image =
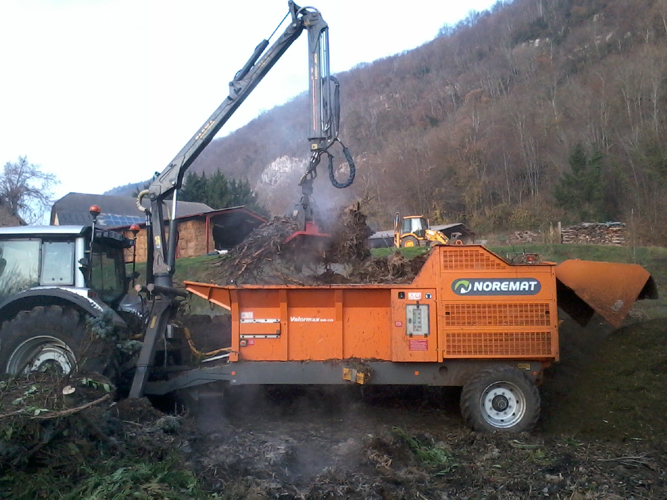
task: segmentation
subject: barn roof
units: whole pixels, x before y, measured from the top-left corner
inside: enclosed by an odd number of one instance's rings
[[[75,193],[69,193],[53,204],[50,223],[54,225],[63,225],[76,224],[87,225],[92,223],[92,217],[89,212],[89,208],[93,205],[100,207],[102,211],[97,220],[97,225],[108,228],[122,227],[145,222],[145,216],[137,209],[136,198],[124,196]],[[201,214],[213,211],[208,205],[202,203],[178,201],[177,206],[177,214],[178,218]]]

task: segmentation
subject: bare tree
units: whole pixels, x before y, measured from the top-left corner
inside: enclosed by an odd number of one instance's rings
[[[28,162],[27,157],[22,156],[15,162],[7,162],[4,166],[4,170],[0,177],[0,198],[5,206],[12,214],[21,218],[29,224],[37,223],[52,204],[52,195],[51,188],[59,182],[53,174],[42,172],[40,166]]]

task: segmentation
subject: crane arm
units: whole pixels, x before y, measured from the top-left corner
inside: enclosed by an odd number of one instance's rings
[[[311,155],[311,163],[306,176],[312,181],[319,158],[338,138],[339,107],[338,100],[338,82],[330,73],[329,61],[328,28],[319,11],[311,7],[300,7],[290,0],[288,4],[290,21],[285,30],[270,47],[267,39],[259,43],[250,58],[229,84],[229,94],[225,99],[163,171],[156,176],[148,188],[139,195],[138,206],[145,211],[149,242],[148,247],[147,281],[168,288],[172,286],[172,277],[175,265],[176,237],[167,237],[163,223],[163,205],[168,198],[173,195],[169,234],[176,236],[176,193],[181,187],[187,170],[233,114],[304,30],[308,32],[309,66],[309,96],[312,109],[309,136]],[[141,199],[147,196],[150,201],[150,210],[142,208]],[[352,178],[354,168],[349,154],[344,147],[344,153],[350,164]]]
[[[151,201],[156,200],[162,201],[168,198],[176,189],[180,189],[186,171],[248,96],[299,36],[304,29],[308,30],[310,60],[311,86],[315,86],[315,101],[320,101],[326,97],[321,95],[317,80],[323,77],[319,75],[321,63],[319,54],[323,49],[327,59],[326,64],[328,69],[328,48],[320,43],[322,38],[328,39],[328,26],[319,12],[311,8],[301,8],[290,0],[288,4],[291,21],[279,38],[269,48],[269,41],[265,39],[258,44],[250,58],[229,84],[229,95],[197,131],[189,141],[162,172],[158,174],[148,189]],[[313,103],[313,122],[311,122],[311,135],[319,140],[328,132],[329,124],[321,125],[324,105],[319,102]]]

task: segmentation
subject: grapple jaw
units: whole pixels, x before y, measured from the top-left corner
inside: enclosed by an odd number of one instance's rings
[[[312,220],[305,223],[304,230],[296,231],[285,239],[285,243],[294,242],[304,242],[310,239],[319,243],[325,243],[331,239],[331,235],[321,232],[316,224]]]

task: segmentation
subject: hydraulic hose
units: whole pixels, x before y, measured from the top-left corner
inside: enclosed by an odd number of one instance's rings
[[[344,155],[348,163],[349,169],[349,174],[348,178],[345,182],[341,183],[336,179],[335,174],[333,162],[333,156],[327,152],[329,159],[329,177],[331,182],[333,186],[339,189],[343,189],[349,187],[353,183],[356,173],[356,168],[351,154],[347,148],[343,144],[340,140],[336,139],[336,141],[340,143],[342,147]]]

